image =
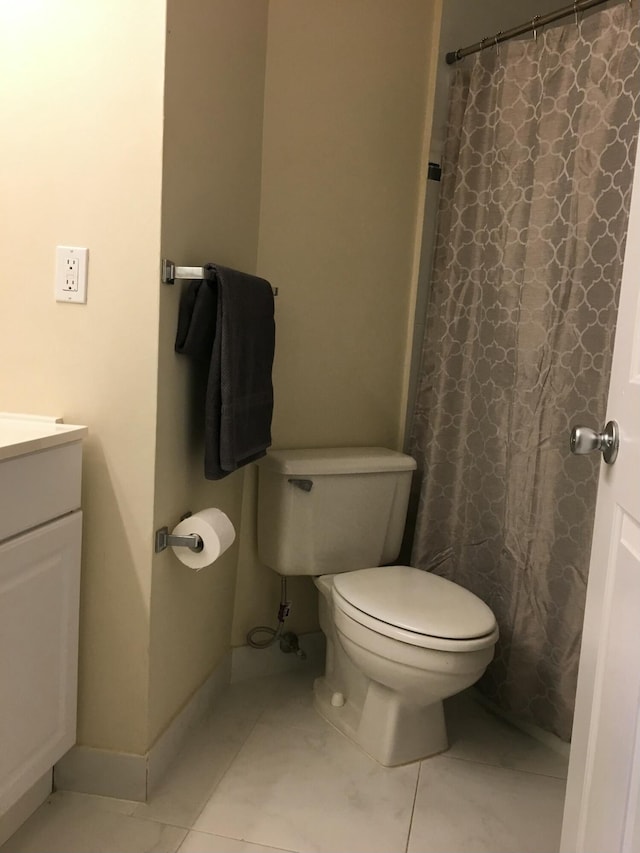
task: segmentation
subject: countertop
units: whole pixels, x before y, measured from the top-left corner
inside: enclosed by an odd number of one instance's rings
[[[42,450],[59,445],[80,440],[88,434],[88,427],[80,425],[63,424],[61,418],[7,413],[0,412],[0,461]]]

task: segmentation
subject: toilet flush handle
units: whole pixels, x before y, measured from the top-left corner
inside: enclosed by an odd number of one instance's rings
[[[306,492],[310,492],[313,486],[313,481],[309,479],[289,478],[287,481],[296,487]]]

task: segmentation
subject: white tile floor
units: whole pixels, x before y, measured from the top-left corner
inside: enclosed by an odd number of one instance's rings
[[[496,718],[465,695],[449,700],[447,710],[451,747],[448,753],[408,766],[387,770],[365,755],[317,715],[312,706],[313,675],[302,663],[300,671],[234,684],[204,725],[193,734],[163,785],[146,804],[57,791],[1,849],[0,853],[271,853],[503,853],[553,853],[558,850],[567,763],[554,752]]]

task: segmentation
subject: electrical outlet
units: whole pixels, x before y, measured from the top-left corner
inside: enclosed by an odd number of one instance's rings
[[[55,295],[56,301],[86,303],[87,297],[87,281],[88,249],[80,247],[56,246],[56,264]]]
[[[78,266],[79,268],[78,258],[67,255],[64,259],[64,275],[63,290],[66,292],[78,292]]]

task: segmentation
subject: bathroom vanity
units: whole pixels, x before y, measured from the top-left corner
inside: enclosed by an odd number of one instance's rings
[[[0,818],[38,781],[76,741],[76,717],[80,566],[82,515],[80,510],[82,442],[88,428],[63,424],[54,418],[0,414]]]

